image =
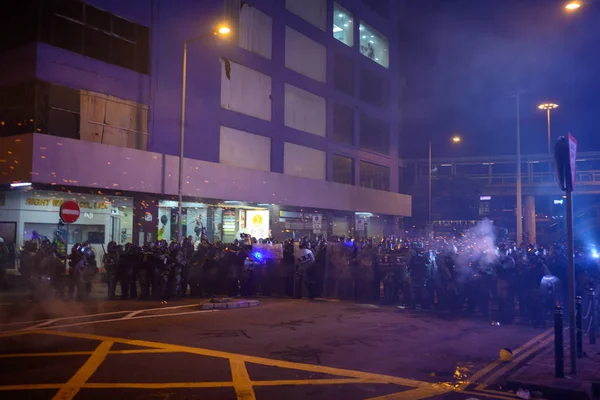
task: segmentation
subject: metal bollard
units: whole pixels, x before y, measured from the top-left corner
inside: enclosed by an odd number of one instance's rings
[[[595,299],[595,294],[593,288],[589,288],[589,302],[590,306],[589,325],[590,326],[589,331],[589,344],[596,344],[596,336],[597,314],[597,307]]]
[[[564,370],[564,341],[563,318],[563,310],[561,306],[556,306],[554,312],[554,333],[555,355],[555,376],[558,378],[564,378],[565,375]]]
[[[581,313],[582,305],[582,297],[577,295],[575,300],[576,304],[575,306],[576,314],[576,343],[577,357],[581,358],[583,355],[583,342],[582,319],[582,311]]]

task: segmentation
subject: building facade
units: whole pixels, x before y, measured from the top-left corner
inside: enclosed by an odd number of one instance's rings
[[[157,0],[30,0],[10,3],[2,15],[2,37],[11,39],[0,44],[0,179],[3,188],[0,201],[0,220],[19,246],[30,235],[37,217],[25,213],[32,209],[56,214],[61,201],[72,198],[89,207],[87,223],[104,213],[97,234],[70,237],[68,242],[93,237],[97,243],[152,240],[173,237],[179,174],[183,43],[190,40],[187,56],[183,191],[186,234],[205,226],[215,240],[230,240],[244,230],[256,235],[295,236],[314,233],[379,236],[397,233],[401,217],[410,216],[410,197],[399,193],[399,103],[398,2],[394,1],[328,0],[181,0],[175,1]],[[212,34],[221,23],[232,28],[229,36]],[[32,186],[12,185],[21,182]]]

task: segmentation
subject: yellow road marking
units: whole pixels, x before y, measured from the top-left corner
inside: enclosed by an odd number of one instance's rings
[[[53,398],[53,400],[69,400],[74,398],[82,387],[102,363],[105,359],[113,343],[112,341],[102,341],[95,351],[88,359],[86,362],[61,389]]]
[[[47,357],[77,356],[88,356],[93,354],[93,351],[74,351],[72,352],[56,352],[34,353],[22,353],[0,354],[0,359],[13,358],[24,358]],[[112,350],[108,352],[109,355],[126,354],[142,354],[165,353],[172,353],[171,351],[163,349],[134,349],[130,350]]]
[[[476,390],[482,394],[488,394],[506,396],[515,398],[519,398],[518,396],[514,395],[514,396],[509,393],[494,390],[486,389],[480,390],[474,389]]]
[[[230,365],[231,371],[234,387],[238,400],[256,400],[254,390],[244,361],[234,359],[230,359]]]
[[[88,389],[178,389],[207,388],[232,387],[234,386],[233,382],[169,382],[165,383],[87,383],[83,385],[83,388]]]
[[[465,388],[472,384],[476,382],[496,368],[505,363],[501,360],[497,360],[478,371],[474,374],[466,381],[459,385],[455,390],[461,391]],[[546,335],[550,334],[553,330],[549,329],[544,332],[538,335],[527,342],[521,346],[513,352],[519,359],[519,353],[533,344],[544,339]]]
[[[396,393],[385,395],[369,399],[367,400],[416,400],[425,399],[433,396],[442,394],[448,392],[449,390],[440,389],[438,388],[422,387],[414,389]]]
[[[381,384],[381,382],[376,381],[367,379],[345,378],[341,378],[339,379],[322,379],[292,380],[256,381],[252,381],[252,386],[284,386],[307,385],[330,385],[353,384]]]
[[[490,376],[486,377],[485,381],[479,384],[475,389],[481,391],[485,389],[490,384],[497,380],[501,376],[506,373],[511,369],[518,365],[519,363],[532,354],[545,346],[552,340],[553,340],[553,336],[549,336],[540,342],[531,347],[523,353],[516,353],[519,355],[509,363],[508,363],[501,368],[496,371]]]
[[[148,347],[168,350],[171,352],[180,352],[241,361],[248,363],[252,363],[283,368],[322,373],[339,376],[373,380],[382,383],[391,383],[404,386],[415,387],[424,387],[443,388],[441,384],[432,383],[367,372],[330,367],[279,360],[277,360],[207,349],[162,343],[131,339],[126,339],[82,333],[47,330],[41,330],[36,333],[58,336],[87,339],[99,341],[109,341],[143,347]]]
[[[61,389],[65,384],[20,384],[18,385],[0,385],[0,391],[13,391],[34,390],[46,390]]]

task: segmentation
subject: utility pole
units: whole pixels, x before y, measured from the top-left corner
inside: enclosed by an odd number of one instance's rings
[[[516,101],[516,114],[517,118],[516,125],[516,194],[516,241],[517,247],[520,247],[522,243],[523,233],[522,204],[522,194],[521,171],[521,154],[520,121],[520,97],[525,91],[520,90],[515,93]]]

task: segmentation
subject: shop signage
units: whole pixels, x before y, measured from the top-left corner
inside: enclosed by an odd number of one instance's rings
[[[40,198],[34,197],[36,198],[28,198],[24,201],[26,205],[41,207],[60,207],[67,201],[60,199]],[[112,203],[105,201],[99,202],[87,201],[68,201],[78,204],[80,209],[108,209]]]
[[[153,218],[152,213],[148,212],[146,212],[144,218],[146,222],[152,222]]]
[[[269,214],[269,210],[246,210],[246,226],[251,236],[257,238],[267,238],[270,227]]]
[[[73,223],[77,221],[80,215],[81,211],[79,206],[76,202],[72,201],[66,201],[61,204],[59,213],[61,220],[67,224]]]
[[[322,215],[320,214],[314,214],[312,218],[312,226],[313,230],[321,230],[322,228]]]
[[[365,230],[365,219],[363,218],[356,218],[355,223],[355,231],[361,231],[361,232]]]

